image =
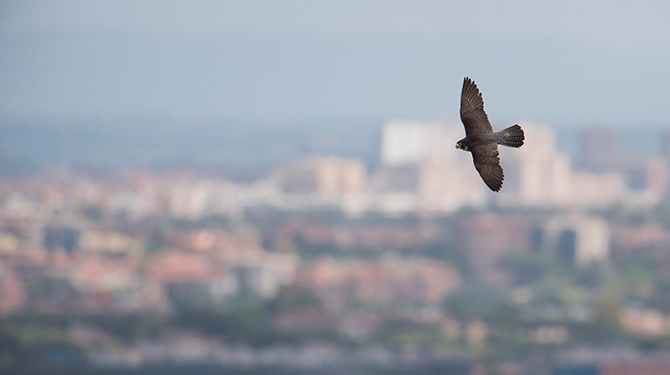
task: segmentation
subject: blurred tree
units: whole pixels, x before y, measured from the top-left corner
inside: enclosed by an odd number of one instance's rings
[[[23,360],[22,356],[23,352],[21,344],[17,334],[17,327],[4,316],[0,321],[0,373],[4,374],[7,371],[16,367]]]
[[[492,290],[481,284],[471,283],[466,283],[460,287],[445,299],[443,306],[445,310],[461,321],[467,321],[471,319],[479,319],[485,316],[497,306],[502,300],[500,296]]]
[[[584,337],[589,341],[594,342],[612,342],[619,338],[621,333],[619,321],[619,317],[621,310],[621,302],[619,298],[612,295],[606,295],[598,297],[595,301],[593,307],[594,315],[594,321],[583,329]]]
[[[294,240],[290,238],[281,239],[276,241],[272,245],[273,251],[283,253],[298,253],[299,250]]]
[[[166,235],[167,229],[165,224],[156,224],[152,229],[146,242],[145,248],[148,253],[159,251],[167,246],[167,240]]]
[[[319,299],[310,288],[299,286],[283,286],[279,291],[276,297],[270,302],[268,307],[271,312],[278,312],[303,309],[306,308],[320,308],[321,304]]]
[[[417,323],[403,318],[390,318],[381,325],[375,332],[370,341],[383,345],[391,345],[397,347],[434,347],[443,341],[442,333],[436,326]]]
[[[99,222],[101,221],[103,217],[103,212],[102,210],[99,206],[89,205],[85,207],[84,207],[82,211],[83,216],[90,220],[94,222]]]
[[[621,310],[621,301],[617,297],[610,295],[599,297],[595,302],[594,309],[596,317],[596,321],[605,326],[615,328],[619,326],[619,314]]]
[[[150,314],[124,314],[120,315],[106,314],[95,314],[97,315],[76,316],[72,316],[67,319],[73,321],[78,320],[99,328],[103,331],[107,332],[123,343],[132,344],[144,338],[155,337],[165,329],[168,320],[165,316]]]
[[[575,276],[574,281],[577,286],[589,289],[594,289],[601,285],[605,279],[605,271],[602,265],[597,263],[590,263],[583,266],[578,267],[575,271]]]
[[[659,223],[663,224],[666,228],[670,229],[670,197],[669,197],[657,206],[655,211],[655,215]]]
[[[196,309],[184,305],[172,318],[170,324],[176,326],[189,329],[194,329],[205,335],[217,337],[227,342],[248,344],[254,346],[263,346],[275,343],[281,340],[270,324],[268,310],[261,300],[254,298],[242,298],[230,302],[229,310],[219,311]]]
[[[543,283],[534,289],[532,298],[529,303],[535,306],[559,306],[564,304],[565,302],[561,294],[559,289],[552,285],[546,284],[548,283]]]
[[[514,277],[517,285],[522,285],[531,284],[541,279],[546,273],[549,266],[547,259],[540,254],[532,254],[528,255],[512,255],[501,258],[498,265],[506,272]]]
[[[82,349],[69,342],[63,327],[60,327],[63,319],[57,318],[31,316],[29,317],[15,315],[10,317],[3,317],[0,321],[0,374],[4,375],[21,374],[53,374],[66,373],[73,368],[82,368],[86,360]]]
[[[665,314],[670,314],[670,278],[664,278],[657,281],[654,286],[650,300],[652,305],[657,308]]]
[[[300,258],[308,260],[317,259],[327,255],[331,255],[339,253],[338,247],[333,243],[314,243],[310,241],[300,234],[299,234],[294,237],[294,242],[299,252]]]
[[[640,255],[633,258],[631,261],[627,262],[620,267],[618,275],[627,293],[646,298],[650,296],[654,287],[654,271],[656,267],[655,261],[652,257]]]

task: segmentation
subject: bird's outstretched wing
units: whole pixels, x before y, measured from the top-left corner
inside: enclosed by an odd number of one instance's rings
[[[475,167],[485,183],[492,191],[499,192],[503,184],[504,176],[503,170],[500,164],[499,153],[497,145],[495,142],[487,142],[489,143],[480,144],[473,146],[470,150],[472,154]]]
[[[465,128],[466,133],[466,137],[476,134],[492,133],[493,131],[487,115],[484,110],[484,104],[482,96],[477,86],[474,81],[465,76],[462,89],[461,100],[460,116]]]

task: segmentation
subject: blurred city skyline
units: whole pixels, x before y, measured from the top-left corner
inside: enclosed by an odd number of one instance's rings
[[[555,375],[670,374],[670,112],[666,111],[670,80],[670,1],[529,1],[54,1],[0,1],[0,374],[52,373],[129,375],[232,372],[250,374],[356,374]],[[490,192],[473,166],[471,155],[453,148],[464,132],[458,113],[463,76],[476,80],[495,131],[517,123],[526,132],[523,148],[499,150],[505,178],[500,194]]]
[[[291,127],[294,122],[334,118],[344,120],[404,118],[457,120],[459,88],[464,75],[474,78],[483,92],[487,110],[494,125],[530,121],[565,127],[604,124],[622,128],[660,127],[670,123],[670,116],[664,109],[670,82],[670,27],[666,21],[670,6],[664,2],[517,2],[502,4],[487,2],[155,2],[4,1],[0,6],[0,53],[4,58],[0,77],[0,116],[6,127],[26,121],[58,118],[56,127],[84,118],[89,128],[105,128],[117,126],[108,119],[147,118],[185,119],[180,126],[187,126],[189,120],[270,122]],[[160,121],[143,124],[139,126],[160,130]]]
[[[74,374],[134,374],[245,371],[251,374],[375,373],[526,374],[602,375],[624,373],[668,374],[670,363],[670,131],[657,138],[661,152],[635,159],[620,151],[620,142],[611,128],[593,128],[581,134],[582,156],[573,160],[556,148],[556,133],[548,126],[524,124],[527,142],[521,150],[501,150],[506,181],[500,194],[491,193],[479,177],[467,152],[452,153],[452,139],[463,130],[456,124],[390,121],[380,131],[376,168],[368,168],[357,158],[304,156],[281,165],[248,184],[187,168],[141,169],[125,168],[112,173],[64,168],[48,168],[0,179],[0,370],[12,373],[46,373],[67,369]]]

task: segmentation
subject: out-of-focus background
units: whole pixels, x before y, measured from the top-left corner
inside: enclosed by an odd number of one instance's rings
[[[663,1],[432,2],[408,1],[10,1],[0,1],[0,373],[5,374],[222,374],[665,374],[670,373],[670,34],[670,3]],[[475,171],[469,154],[453,148],[464,133],[458,117],[460,89],[464,75],[478,82],[495,130],[518,123],[526,130],[526,146],[501,151],[506,183],[499,195],[489,191]]]

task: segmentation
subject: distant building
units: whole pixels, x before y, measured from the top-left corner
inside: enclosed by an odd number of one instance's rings
[[[613,232],[612,241],[612,261],[619,263],[626,262],[635,257],[645,256],[653,258],[655,262],[655,270],[658,275],[662,277],[670,276],[670,240],[670,233],[661,226],[653,224],[648,224],[635,227],[631,226],[619,227]]]
[[[291,283],[298,266],[299,260],[295,254],[265,253],[260,262],[246,262],[230,265],[230,269],[235,276],[236,283],[238,287],[238,293],[246,295],[253,295],[265,298],[271,298],[276,295],[280,287]]]
[[[670,164],[659,158],[647,159],[649,160],[631,162],[621,168],[625,183],[627,192],[626,203],[630,205],[645,206],[649,207],[655,206],[663,199],[667,192],[670,185],[670,171],[668,167]]]
[[[431,123],[411,121],[392,121],[383,126],[382,130],[381,149],[381,161],[383,166],[395,166],[421,163],[429,156],[437,154],[444,154],[454,150],[454,145],[457,140],[463,137],[463,134],[458,134],[455,127],[447,127],[439,123]]]
[[[8,232],[0,232],[0,255],[5,254],[15,254],[19,251],[21,243],[19,239],[13,234]]]
[[[471,268],[478,278],[492,286],[505,286],[508,281],[507,275],[498,268],[499,260],[506,255],[523,254],[530,252],[532,245],[532,228],[523,218],[511,217],[503,217],[492,215],[482,215],[471,218],[463,219],[458,225],[460,249],[468,261]]]
[[[389,257],[374,261],[350,260],[326,260],[315,262],[301,269],[296,278],[296,284],[313,288],[329,308],[339,309],[348,301],[396,303],[410,303],[422,305],[435,305],[441,303],[446,295],[460,283],[459,273],[449,263],[417,258],[407,259]]]
[[[326,198],[336,198],[361,194],[365,191],[367,183],[367,172],[365,167],[360,161],[335,158],[324,158],[304,161],[290,165],[282,169],[276,176],[281,190],[286,194],[297,195],[314,195]]]
[[[559,350],[554,353],[554,362],[553,375],[573,375],[577,374],[602,375],[631,375],[635,374],[656,375],[666,375],[670,373],[670,354],[667,350],[654,353],[649,353],[626,347],[615,347],[607,346],[603,348],[593,348],[581,347]]]
[[[417,213],[425,215],[450,213],[465,205],[480,206],[486,203],[485,187],[473,166],[471,156],[467,153],[454,149],[455,141],[465,136],[461,124],[448,126],[443,124],[431,122],[410,122],[392,121],[385,125],[382,132],[380,159],[382,166],[372,177],[371,186],[373,193],[371,208],[388,214]]]
[[[372,194],[371,208],[388,214],[415,213],[426,215],[451,213],[464,206],[483,206],[487,200],[485,186],[470,161],[465,165],[457,160],[442,158],[429,158],[421,163],[387,167],[383,167],[373,176],[371,184]]]
[[[582,155],[581,166],[589,170],[601,172],[610,170],[618,164],[620,160],[620,151],[618,135],[612,128],[606,127],[593,127],[584,132],[582,140]]]
[[[191,253],[173,250],[153,255],[150,259],[147,275],[149,280],[163,285],[166,293],[174,303],[181,303],[201,305],[222,303],[228,297],[238,294],[238,287],[232,273],[227,270],[225,266],[201,253]]]
[[[212,196],[214,191],[214,187],[212,183],[204,182],[198,182],[196,183],[180,183],[170,187],[168,201],[171,216],[178,218],[191,219],[197,219],[203,216],[206,212],[207,207],[210,205]]]
[[[23,283],[20,278],[0,266],[0,316],[20,310],[24,305],[26,301],[26,291]]]
[[[139,254],[141,245],[140,240],[132,238],[122,233],[100,231],[98,230],[84,230],[81,235],[80,246],[82,251],[96,253],[104,253],[122,255],[129,255],[132,253]]]
[[[575,172],[572,176],[573,192],[578,192],[571,195],[569,207],[597,207],[601,208],[609,206],[624,198],[625,190],[625,185],[624,178],[621,174],[613,172],[600,173],[580,172]]]
[[[488,190],[473,165],[470,156],[460,151],[458,155],[467,159],[434,157],[427,159],[421,166],[418,184],[418,191],[419,195],[418,210],[420,214],[425,215],[451,213],[464,206],[483,206],[487,201]]]
[[[635,192],[640,192],[644,191],[647,187],[647,173],[645,166],[637,164],[629,166],[623,169],[623,175],[626,183],[626,187],[628,191]]]
[[[610,232],[609,227],[605,221],[599,218],[576,215],[570,216],[558,216],[551,219],[545,225],[540,245],[543,250],[552,253],[560,260],[571,265],[582,265],[590,262],[608,260],[610,252]]]
[[[383,167],[374,175],[371,182],[371,186],[376,193],[408,193],[415,194],[419,191],[421,175],[421,167],[417,164],[405,164],[396,166]]]
[[[80,230],[73,227],[51,226],[44,227],[43,244],[46,249],[53,250],[64,250],[71,253],[79,249],[80,245]]]
[[[212,244],[207,246],[203,250],[189,251],[172,250],[152,255],[148,270],[148,276],[150,280],[163,285],[173,302],[182,303],[192,303],[198,305],[215,305],[223,303],[228,298],[239,294],[253,295],[269,299],[277,293],[280,287],[291,283],[299,263],[297,255],[290,253],[268,253],[257,247],[252,243],[246,243],[245,238],[232,238],[215,238]],[[199,239],[205,242],[210,241]]]
[[[611,362],[602,364],[599,369],[599,375],[627,375],[634,374],[657,375],[666,375],[670,373],[670,360],[660,358],[653,360],[648,360],[646,361],[642,360],[626,362]]]
[[[620,324],[623,330],[633,335],[648,337],[660,337],[670,334],[670,315],[665,315],[659,310],[634,307],[629,307],[621,310],[619,317]]]
[[[670,158],[666,160],[658,159],[652,159],[645,164],[645,190],[655,198],[659,200],[670,193]]]
[[[528,125],[523,125],[527,142],[519,149],[500,147],[501,161],[505,174],[504,184],[498,200],[502,205],[540,206],[551,207],[568,205],[573,194],[572,181],[572,170],[568,156],[556,150],[555,133],[548,127]]]

